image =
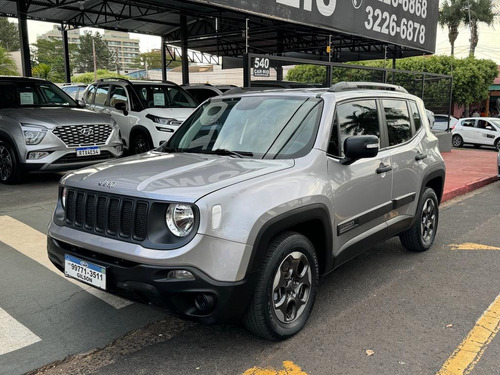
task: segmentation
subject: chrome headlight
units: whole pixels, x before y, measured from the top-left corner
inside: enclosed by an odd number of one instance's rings
[[[186,204],[170,204],[167,210],[166,214],[165,219],[167,226],[172,233],[177,237],[185,237],[190,234],[194,226],[195,221],[195,217],[194,212],[191,206]]]
[[[36,145],[40,143],[43,139],[45,136],[47,132],[47,128],[43,127],[43,126],[27,124],[21,124],[22,126],[24,136],[26,145]]]

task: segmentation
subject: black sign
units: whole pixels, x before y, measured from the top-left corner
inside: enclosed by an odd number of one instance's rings
[[[253,76],[256,77],[270,77],[270,63],[269,58],[260,58],[256,57],[254,60],[253,69]]]
[[[433,53],[435,49],[438,15],[438,0],[268,0],[264,1],[252,0],[193,0],[201,2],[224,7],[253,14],[335,31],[347,34],[360,36],[402,46]]]

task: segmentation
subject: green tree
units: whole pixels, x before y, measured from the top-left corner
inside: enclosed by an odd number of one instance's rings
[[[143,53],[134,58],[132,65],[134,68],[143,69],[160,69],[162,66],[161,50],[154,50],[149,52]],[[181,65],[181,61],[173,61],[167,62],[169,68],[173,68],[177,67]]]
[[[469,56],[474,56],[476,46],[477,47],[479,35],[478,34],[478,26],[480,22],[485,23],[490,26],[493,22],[495,17],[495,13],[493,11],[493,4],[492,0],[467,0],[463,11],[464,13],[464,20],[465,24],[469,25],[471,31],[469,52]]]
[[[86,72],[88,73],[79,74],[72,77],[72,82],[84,83],[89,84],[94,82],[95,80],[95,76],[93,72]],[[120,78],[129,79],[130,77],[123,75],[118,74],[115,72],[103,69],[99,69],[101,70],[97,70],[97,79],[110,78]]]
[[[439,23],[442,28],[447,27],[448,29],[448,36],[451,47],[451,56],[455,55],[454,54],[454,45],[459,33],[458,29],[463,20],[463,14],[464,0],[445,0],[442,7],[439,11]]]
[[[41,63],[33,68],[32,69],[32,76],[37,77],[45,79],[50,79],[51,71],[52,71],[52,67],[44,63]]]
[[[326,69],[324,66],[312,65],[299,65],[294,68],[290,69],[287,74],[286,79],[290,81],[294,81],[310,83],[315,83],[324,84],[326,81]]]
[[[4,48],[0,47],[0,75],[19,75],[17,69],[16,65],[14,61],[9,54]]]
[[[80,42],[76,50],[75,63],[75,69],[79,72],[94,72],[93,47],[93,41],[95,45],[96,61],[97,69],[114,69],[116,66],[116,60],[115,56],[102,38],[102,35],[98,32],[94,35],[90,32],[86,31],[83,35],[80,36]]]
[[[47,78],[55,82],[65,82],[64,54],[62,41],[53,39],[38,39],[36,43],[32,44],[31,55],[32,53],[33,66],[44,64],[50,67],[50,72]],[[74,56],[76,48],[77,48],[75,44],[69,44],[70,67],[74,67]]]
[[[9,22],[6,17],[0,17],[0,47],[1,47],[8,51],[15,51],[20,49],[20,42],[18,28],[16,24]]]

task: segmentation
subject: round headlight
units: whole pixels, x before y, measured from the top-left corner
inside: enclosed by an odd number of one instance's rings
[[[65,211],[66,207],[66,203],[68,192],[67,188],[63,188],[62,190],[61,197],[61,201],[62,207]]]
[[[180,237],[184,237],[190,234],[193,228],[194,222],[194,213],[192,207],[188,205],[184,204],[171,204],[168,208],[166,214],[166,223],[169,229],[175,236]]]

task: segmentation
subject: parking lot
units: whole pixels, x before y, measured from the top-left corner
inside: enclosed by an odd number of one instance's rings
[[[2,257],[0,268],[0,322],[8,337],[0,345],[0,374],[16,374],[40,369],[41,373],[98,373],[241,374],[273,374],[285,369],[291,374],[323,374],[335,372],[341,374],[407,374],[456,373],[462,367],[473,366],[475,374],[493,374],[498,372],[500,343],[495,335],[499,330],[500,251],[498,235],[500,183],[496,182],[470,194],[447,202],[442,206],[438,236],[431,250],[424,253],[406,252],[397,239],[393,239],[356,258],[323,279],[311,320],[304,330],[290,340],[274,343],[255,338],[241,327],[207,327],[179,320],[152,308],[105,295],[65,279],[46,259],[45,230],[55,203],[58,174],[31,175],[28,182],[15,188],[0,185],[0,250]]]

